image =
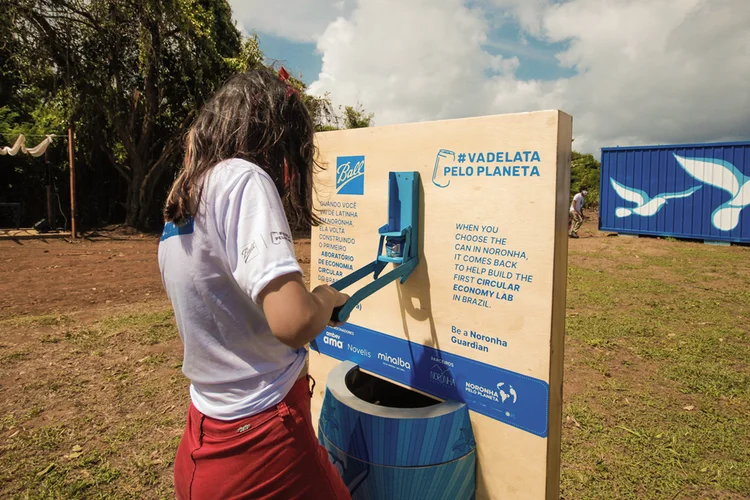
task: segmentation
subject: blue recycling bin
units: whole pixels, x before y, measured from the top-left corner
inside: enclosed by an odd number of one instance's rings
[[[474,498],[476,483],[476,447],[467,407],[462,403],[450,401],[442,402],[360,371],[356,364],[348,361],[342,363],[329,373],[318,429],[319,440],[328,451],[329,457],[342,476],[354,500],[399,499],[461,500]]]

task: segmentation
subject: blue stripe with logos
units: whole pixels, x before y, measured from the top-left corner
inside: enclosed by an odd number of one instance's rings
[[[444,400],[454,400],[464,402],[471,410],[543,438],[548,436],[549,385],[545,381],[401,339],[359,326],[347,323],[339,327],[329,327],[311,343],[311,347],[318,352],[343,361],[350,360],[365,370]]]

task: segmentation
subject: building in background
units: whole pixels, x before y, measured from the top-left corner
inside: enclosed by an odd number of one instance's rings
[[[627,234],[661,236],[717,242],[750,243],[750,199],[750,142],[742,142],[602,148],[601,160],[600,230]]]

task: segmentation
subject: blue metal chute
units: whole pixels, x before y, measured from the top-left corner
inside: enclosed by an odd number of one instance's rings
[[[388,284],[397,279],[403,284],[418,265],[419,238],[419,172],[389,172],[388,204],[388,222],[378,230],[380,236],[376,259],[368,264],[331,285],[335,289],[341,291],[373,273],[373,280],[354,293],[343,306],[334,310],[332,320],[336,322],[343,322],[347,320],[352,310],[363,300]],[[381,277],[382,272],[388,264],[397,264],[394,269]]]

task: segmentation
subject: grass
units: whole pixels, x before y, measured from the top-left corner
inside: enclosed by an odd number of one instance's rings
[[[107,332],[108,336],[112,336],[124,334],[138,343],[142,345],[155,345],[160,343],[175,336],[177,331],[174,322],[172,310],[163,311],[144,313],[138,313],[106,318],[100,322],[99,327]]]
[[[636,499],[749,498],[750,494],[750,308],[748,250],[660,240],[604,238],[571,243],[569,270],[561,492],[563,499]],[[20,499],[97,498],[172,498],[172,464],[184,423],[188,385],[181,373],[182,351],[171,310],[166,305],[154,311],[141,304],[124,310],[113,309],[98,318],[56,315],[13,317],[0,321],[0,332],[20,332],[20,340],[0,349],[0,380],[4,380],[0,402],[0,498]]]
[[[89,323],[55,315],[21,318],[15,317],[0,322],[0,327],[23,331],[24,344],[1,353],[0,377],[31,373],[35,376],[20,378],[12,396],[4,394],[13,404],[0,403],[0,498],[18,499],[167,498],[171,497],[171,466],[184,422],[185,380],[180,374],[181,352],[172,313],[167,307],[160,310],[107,315]]]
[[[32,449],[42,452],[34,455],[28,454],[20,456],[14,462],[6,464],[7,470],[23,487],[13,498],[111,498],[107,486],[119,479],[122,473],[106,459],[106,454],[98,451],[84,452],[80,445],[68,446],[75,435],[74,431],[65,427],[42,427],[17,439],[5,449],[6,454],[14,454],[18,451]]]
[[[113,338],[118,337],[118,341],[134,341],[141,345],[155,345],[175,337],[177,331],[174,323],[172,311],[153,312],[129,314],[106,317],[90,326],[82,328],[73,328],[65,331],[64,335],[66,339],[83,347],[107,346]],[[46,337],[43,341],[50,342]]]
[[[698,409],[685,410],[684,402],[667,396],[654,397],[648,392],[627,390],[627,397],[621,395],[619,401],[605,400],[598,403],[589,403],[579,396],[574,397],[566,404],[565,412],[573,416],[581,426],[567,435],[563,453],[566,465],[563,476],[563,491],[566,498],[605,498],[609,490],[617,493],[610,498],[672,498],[681,491],[700,493],[706,496],[731,495],[747,495],[749,467],[746,441],[747,415],[729,411],[722,405],[710,404]],[[611,407],[618,407],[617,415],[611,415]]]
[[[15,351],[1,357],[0,362],[7,364],[9,364],[18,362],[29,359],[30,353],[26,351]]]
[[[26,316],[15,316],[1,320],[0,321],[0,328],[16,328],[33,327],[56,326],[68,324],[72,322],[72,319],[66,315],[50,314],[52,315]]]
[[[747,248],[714,248],[696,244],[673,243],[642,245],[637,240],[624,245],[622,252],[606,252],[608,259],[588,258],[588,253],[572,251],[569,272],[567,343],[573,359],[567,366],[568,373],[591,373],[573,394],[566,388],[564,413],[567,419],[563,437],[562,496],[569,499],[602,498],[750,498],[750,297],[745,284],[750,282]]]

